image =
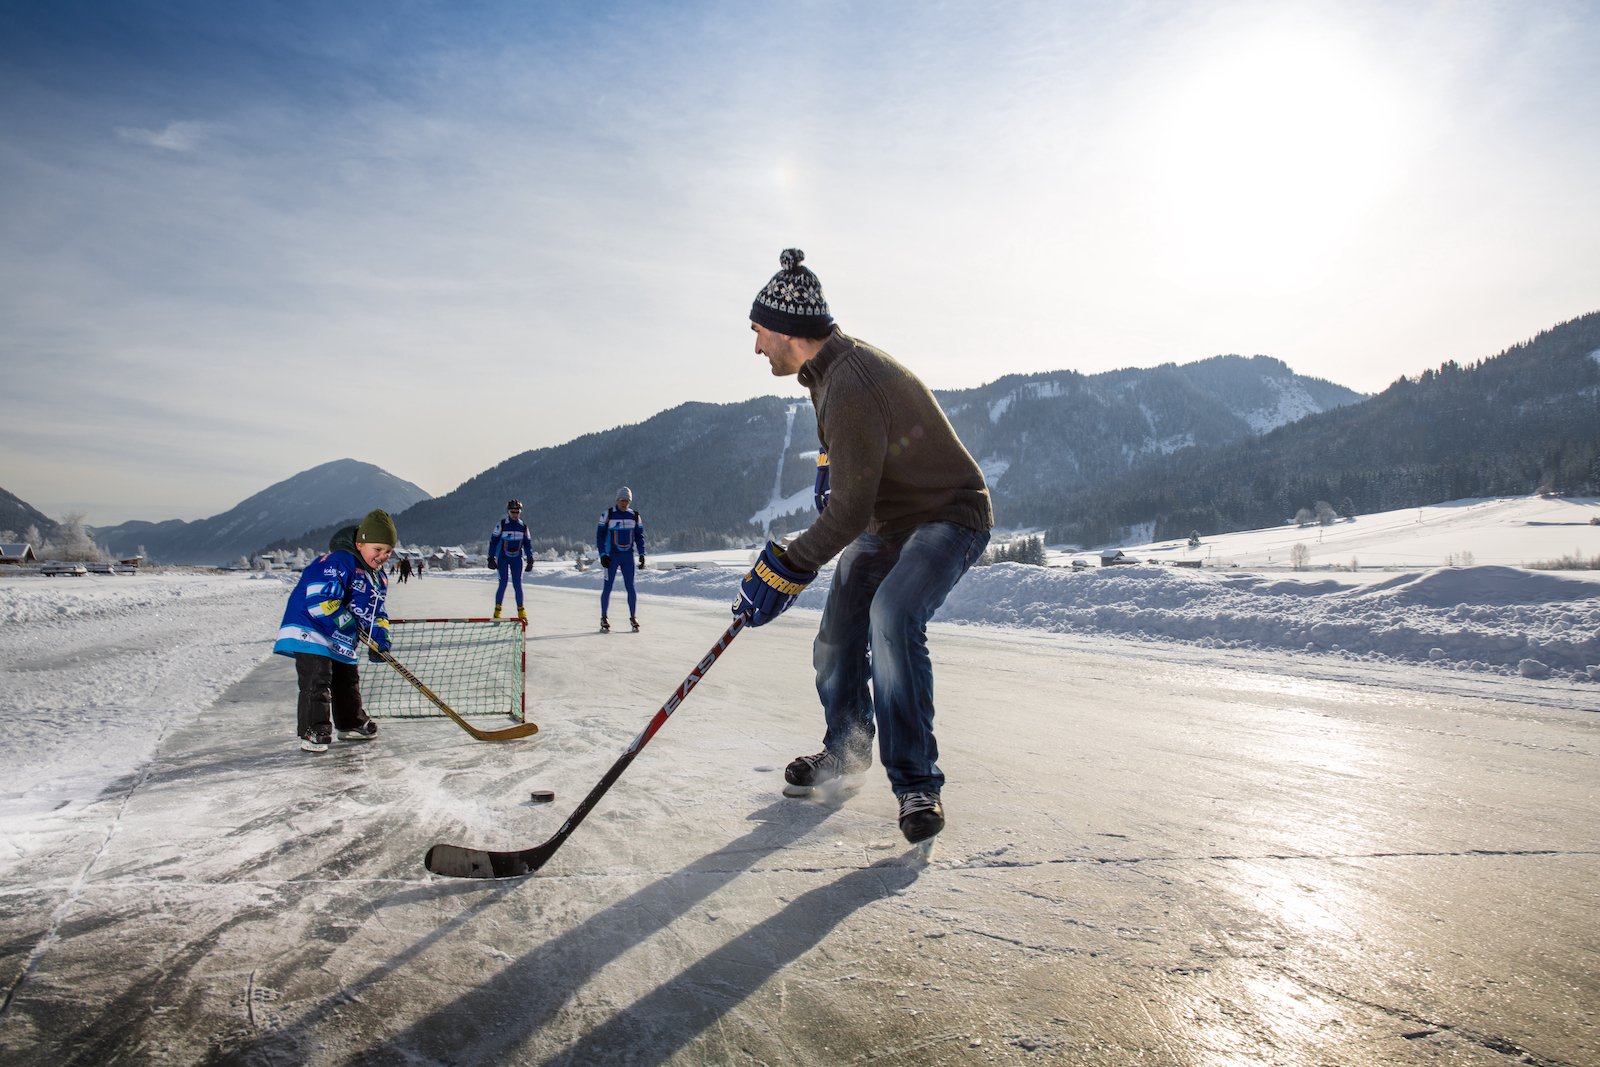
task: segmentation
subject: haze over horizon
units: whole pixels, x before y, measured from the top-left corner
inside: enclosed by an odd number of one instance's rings
[[[1273,356],[1300,372],[1369,393],[1448,360],[1475,361],[1600,306],[1600,216],[1591,193],[1600,158],[1600,7],[1575,0],[1530,5],[1226,0],[1214,3],[795,4],[764,11],[727,4],[374,3],[0,2],[0,447],[10,459],[0,485],[54,518],[78,511],[92,524],[211,516],[295,473],[344,456],[375,464],[437,496],[512,455],[646,418],[677,403],[802,394],[752,352],[746,312],[786,246],[803,247],[841,326],[904,361],[936,389],[972,388],[1007,373],[1113,370],[1231,354]]]

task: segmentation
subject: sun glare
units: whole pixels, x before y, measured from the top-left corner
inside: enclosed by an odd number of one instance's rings
[[[1344,40],[1304,27],[1265,29],[1203,53],[1204,59],[1174,73],[1164,103],[1153,116],[1150,204],[1153,223],[1170,256],[1167,266],[1184,284],[1203,289],[1273,292],[1314,284],[1324,262],[1349,240],[1362,217],[1391,184],[1397,169],[1402,106],[1396,86]]]

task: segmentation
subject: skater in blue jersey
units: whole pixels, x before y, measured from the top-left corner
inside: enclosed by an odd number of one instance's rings
[[[518,499],[508,501],[506,515],[497,522],[491,534],[487,553],[489,565],[498,570],[498,582],[492,618],[502,618],[502,601],[509,581],[513,584],[518,617],[523,623],[527,621],[521,577],[524,570],[531,570],[533,561],[528,529],[521,519],[522,505]]]
[[[638,631],[634,560],[635,554],[640,568],[646,565],[644,530],[641,516],[632,507],[632,490],[625,486],[618,490],[616,504],[602,515],[597,526],[596,542],[601,565],[606,571],[601,600],[601,631],[609,632],[608,607],[615,578],[619,570],[623,575],[632,630]]]

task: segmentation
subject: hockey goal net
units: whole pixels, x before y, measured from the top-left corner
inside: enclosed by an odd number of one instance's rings
[[[505,715],[518,722],[525,721],[525,624],[517,619],[464,618],[460,619],[390,619],[391,655],[447,704],[461,716]],[[361,666],[362,703],[372,718],[443,718],[445,714],[388,664],[363,659]]]

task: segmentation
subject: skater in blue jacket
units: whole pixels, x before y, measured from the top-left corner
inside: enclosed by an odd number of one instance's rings
[[[521,521],[522,504],[518,499],[508,501],[506,515],[497,522],[491,534],[487,553],[489,565],[498,570],[498,582],[492,618],[502,618],[502,603],[508,580],[513,584],[518,617],[523,622],[527,621],[521,577],[524,570],[531,570],[533,563],[528,527]]]
[[[285,609],[273,652],[295,659],[299,683],[297,726],[301,749],[311,752],[326,752],[336,725],[342,740],[371,740],[378,730],[363,708],[357,655],[367,638],[386,652],[391,641],[385,605],[387,582],[383,569],[397,542],[396,526],[386,511],[376,508],[355,525],[335,532],[328,551],[304,569]]]
[[[644,530],[641,516],[632,507],[632,490],[625,486],[618,490],[616,504],[602,515],[597,526],[596,541],[601,565],[606,571],[601,600],[601,631],[609,633],[608,606],[615,578],[619,570],[623,575],[632,630],[638,631],[634,560],[636,553],[639,568],[646,565]]]

